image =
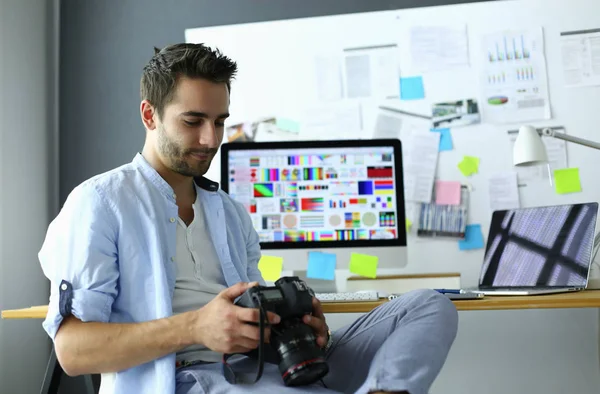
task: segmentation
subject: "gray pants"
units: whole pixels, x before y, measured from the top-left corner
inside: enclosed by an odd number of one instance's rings
[[[178,370],[176,394],[267,393],[355,393],[365,394],[374,391],[407,391],[411,394],[426,394],[444,363],[457,333],[458,315],[453,303],[444,296],[432,290],[416,290],[408,293],[375,309],[359,318],[354,323],[333,332],[333,344],[327,355],[329,372],[324,379],[325,387],[319,382],[312,385],[293,388],[284,386],[281,376],[276,365],[266,363],[262,379],[252,385],[231,385],[224,379],[220,363],[196,365]],[[231,363],[236,373],[256,373],[256,361],[247,358]]]

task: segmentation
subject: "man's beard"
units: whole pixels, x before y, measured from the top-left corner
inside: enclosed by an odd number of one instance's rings
[[[169,138],[163,125],[157,126],[158,138],[158,148],[159,152],[169,163],[165,163],[171,170],[184,176],[193,177],[199,177],[204,175],[207,171],[210,165],[211,160],[217,150],[215,149],[196,149],[184,150],[174,141]],[[186,157],[190,156],[193,153],[209,155],[209,159],[205,161],[196,161],[197,165],[191,165],[186,161]]]

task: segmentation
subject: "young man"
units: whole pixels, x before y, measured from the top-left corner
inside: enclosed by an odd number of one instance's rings
[[[233,301],[252,285],[263,282],[257,266],[260,255],[259,241],[248,214],[213,182],[203,177],[223,139],[224,123],[229,114],[230,82],[236,71],[236,64],[220,53],[200,44],[177,44],[157,51],[144,70],[141,81],[141,119],[147,133],[142,153],[135,156],[133,162],[87,180],[72,191],[58,216],[50,225],[39,256],[45,275],[52,281],[49,311],[43,326],[54,341],[58,359],[68,375],[102,373],[102,393],[185,393],[288,392],[275,365],[267,363],[262,379],[253,386],[231,385],[224,378],[219,361],[222,353],[242,353],[258,348],[260,330],[250,323],[259,321],[258,310],[234,306]],[[323,381],[303,388],[308,392],[377,392],[426,393],[444,363],[457,331],[457,313],[451,301],[433,291],[416,291],[388,303],[330,335],[319,301],[314,300],[314,314],[304,320],[316,333],[317,343],[326,353],[330,371]],[[234,370],[254,371],[256,362],[246,357],[233,363]],[[269,313],[268,320],[277,324],[279,317]]]

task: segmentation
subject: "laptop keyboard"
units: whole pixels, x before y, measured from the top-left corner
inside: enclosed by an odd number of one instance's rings
[[[315,295],[317,299],[321,302],[352,302],[371,301],[375,301],[379,300],[379,296],[377,291],[367,291],[365,292],[350,292],[328,293],[316,293]]]

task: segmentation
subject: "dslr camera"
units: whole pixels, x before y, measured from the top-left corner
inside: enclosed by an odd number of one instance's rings
[[[260,378],[264,361],[278,365],[279,371],[286,386],[298,386],[311,384],[321,379],[327,374],[329,370],[324,353],[316,343],[316,337],[311,327],[302,322],[302,316],[313,313],[312,300],[314,293],[306,283],[296,276],[279,278],[275,283],[275,287],[257,286],[250,288],[234,303],[240,307],[256,308],[261,311],[261,317],[259,325],[262,333],[267,326],[266,313],[270,311],[280,316],[281,320],[277,325],[271,325],[270,343],[266,344],[261,340],[259,347],[246,355],[253,358],[258,358],[259,364],[256,381]]]

